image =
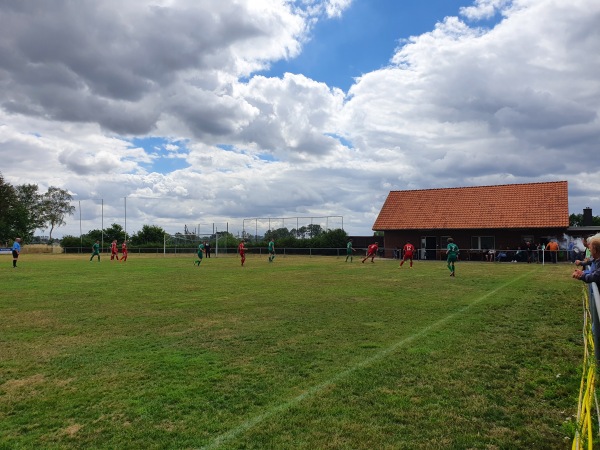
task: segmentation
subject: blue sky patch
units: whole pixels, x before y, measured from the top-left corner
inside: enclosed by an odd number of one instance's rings
[[[186,140],[176,141],[161,137],[145,137],[143,138],[134,138],[129,141],[135,146],[143,148],[148,154],[153,156],[153,163],[149,164],[140,163],[141,165],[151,172],[165,174],[190,167],[187,161],[187,157],[189,153]]]
[[[325,135],[337,140],[344,146],[350,149],[354,149],[352,142],[348,140],[341,136],[334,133],[325,133]]]

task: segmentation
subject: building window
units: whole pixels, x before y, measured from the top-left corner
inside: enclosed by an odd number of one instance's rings
[[[476,250],[491,249],[495,249],[495,236],[472,236],[471,241],[471,249]]]

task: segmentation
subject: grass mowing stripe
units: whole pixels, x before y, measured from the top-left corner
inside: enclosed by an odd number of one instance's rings
[[[217,449],[231,439],[234,439],[242,433],[252,428],[263,421],[279,413],[284,412],[306,399],[318,394],[326,388],[343,379],[355,371],[370,365],[416,339],[425,335],[432,330],[437,328],[498,292],[528,276],[537,270],[533,269],[499,286],[452,313],[451,313],[419,331],[399,341],[341,372],[335,376],[309,389],[286,402],[270,408],[265,412],[247,420],[229,431],[218,436],[209,444],[200,448],[203,450]]]

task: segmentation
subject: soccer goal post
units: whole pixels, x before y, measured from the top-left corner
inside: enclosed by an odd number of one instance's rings
[[[164,234],[163,250],[163,254],[191,253],[195,253],[199,244],[209,239],[208,237],[200,236],[193,234],[185,234],[177,233],[175,234]]]

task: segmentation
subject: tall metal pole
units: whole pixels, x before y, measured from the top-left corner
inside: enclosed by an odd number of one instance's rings
[[[124,200],[124,226],[125,240],[127,240],[127,208],[126,199],[127,197],[125,195]]]
[[[101,199],[101,224],[102,228],[101,233],[101,239],[102,249],[104,249],[103,241],[104,235],[104,226],[103,207],[103,199]]]
[[[79,210],[80,228],[80,254],[82,251],[82,221],[81,206],[81,202],[79,199]]]

